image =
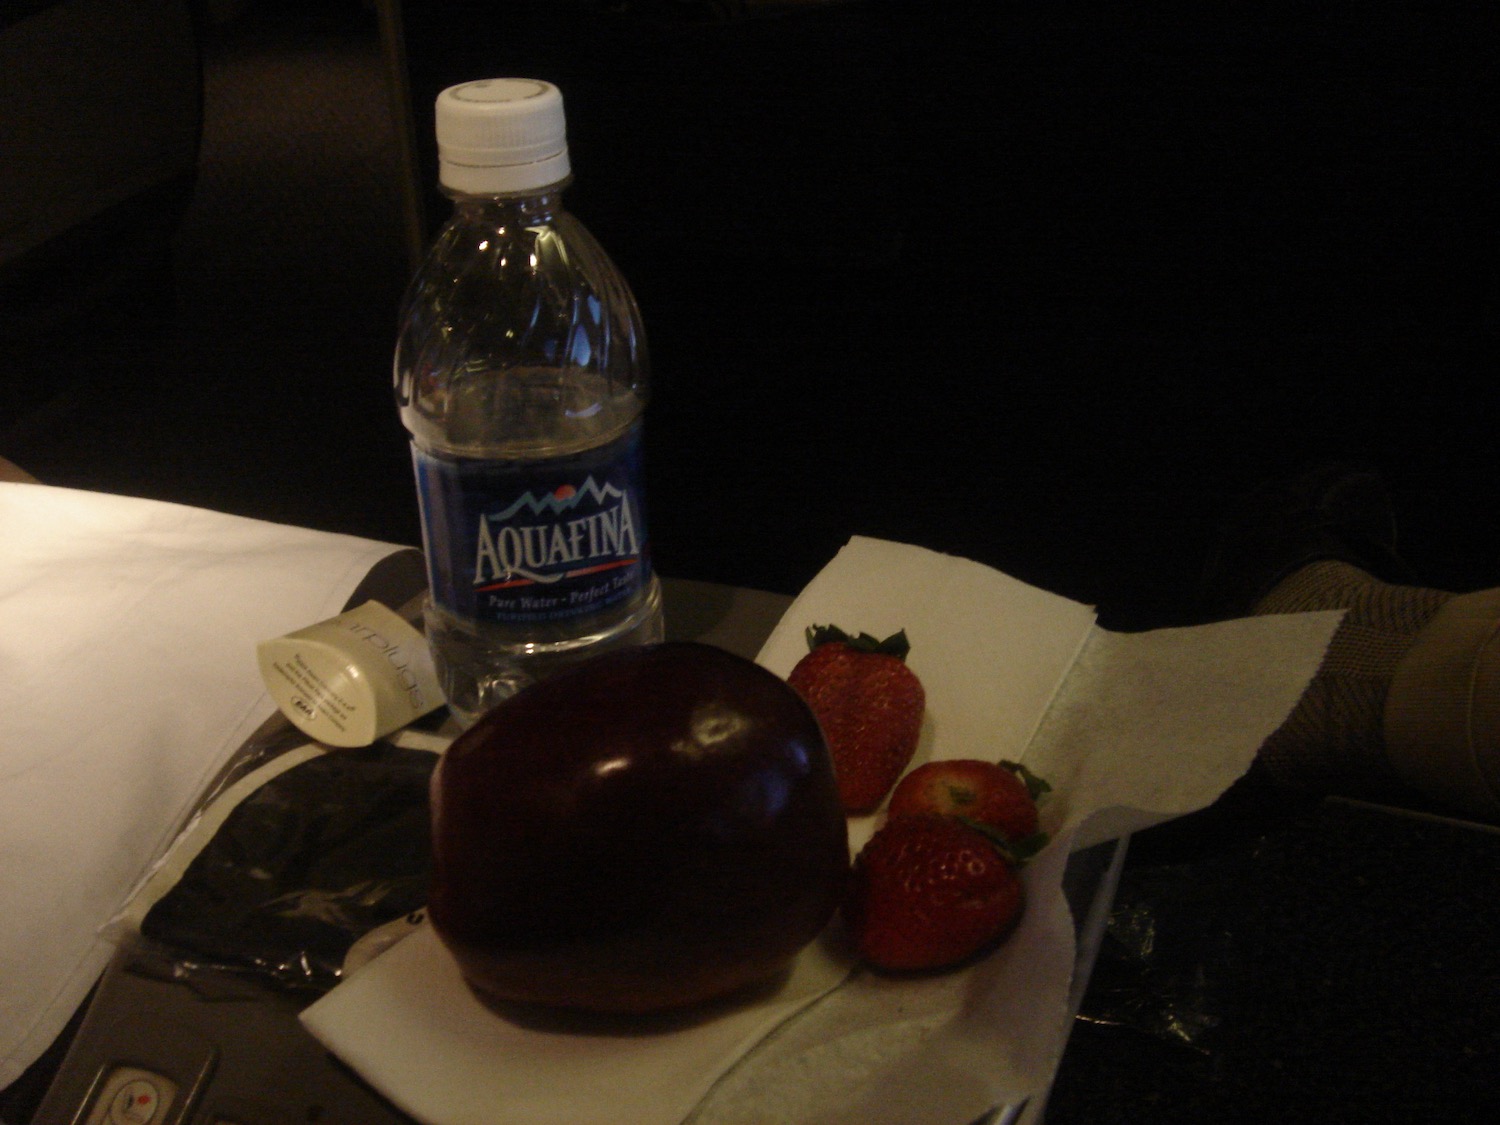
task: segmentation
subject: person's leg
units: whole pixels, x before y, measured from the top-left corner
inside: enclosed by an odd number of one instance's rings
[[[1409,785],[1464,813],[1500,824],[1500,588],[1449,598],[1417,636],[1412,646],[1396,667],[1384,708],[1384,737],[1387,757],[1394,771]]]
[[[1201,619],[1335,609],[1347,611],[1318,673],[1292,714],[1261,748],[1252,774],[1284,791],[1351,796],[1426,805],[1500,825],[1500,589],[1460,595],[1423,587],[1396,549],[1396,519],[1384,484],[1375,472],[1354,465],[1316,465],[1294,478],[1269,482],[1242,498],[1226,516],[1198,595]]]
[[[1500,627],[1500,589],[1465,595],[1384,582],[1352,564],[1329,558],[1305,565],[1282,580],[1252,608],[1255,615],[1341,608],[1346,611],[1321,668],[1292,714],[1262,747],[1256,764],[1270,779],[1291,789],[1375,798],[1390,798],[1404,787],[1453,812],[1500,823]]]

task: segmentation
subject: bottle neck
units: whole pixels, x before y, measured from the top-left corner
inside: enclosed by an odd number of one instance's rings
[[[456,215],[466,218],[532,225],[550,222],[562,209],[562,191],[572,180],[566,180],[525,193],[499,194],[476,194],[459,192],[445,188],[444,192],[453,200]]]

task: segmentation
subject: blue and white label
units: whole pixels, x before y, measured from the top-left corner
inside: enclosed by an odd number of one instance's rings
[[[444,458],[413,449],[431,589],[438,604],[457,616],[490,623],[521,624],[564,621],[585,617],[634,598],[649,582],[651,573],[642,497],[639,428],[615,443],[572,456],[536,462],[495,462]]]

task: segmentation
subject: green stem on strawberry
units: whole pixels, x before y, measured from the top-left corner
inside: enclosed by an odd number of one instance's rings
[[[1002,760],[999,764],[1015,773],[1024,783],[1033,801],[1039,801],[1044,794],[1051,791],[1051,785],[1018,761]]]
[[[1048,833],[1040,831],[1019,839],[1011,839],[992,826],[965,816],[959,815],[954,818],[983,835],[1010,862],[1017,867],[1022,867],[1044,849],[1050,839]]]
[[[888,655],[904,661],[910,650],[910,644],[903,629],[882,640],[864,632],[852,635],[835,625],[809,625],[805,631],[805,638],[810,651],[824,644],[833,643],[842,643],[858,651]]]

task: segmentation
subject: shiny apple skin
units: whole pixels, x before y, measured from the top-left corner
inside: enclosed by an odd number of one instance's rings
[[[475,991],[499,1001],[607,1013],[644,1013],[698,1004],[773,977],[826,926],[843,894],[849,865],[847,829],[826,747],[814,715],[781,678],[749,661],[709,645],[671,642],[608,653],[525,689],[480,719],[448,748],[432,778],[433,868],[428,914]]]

